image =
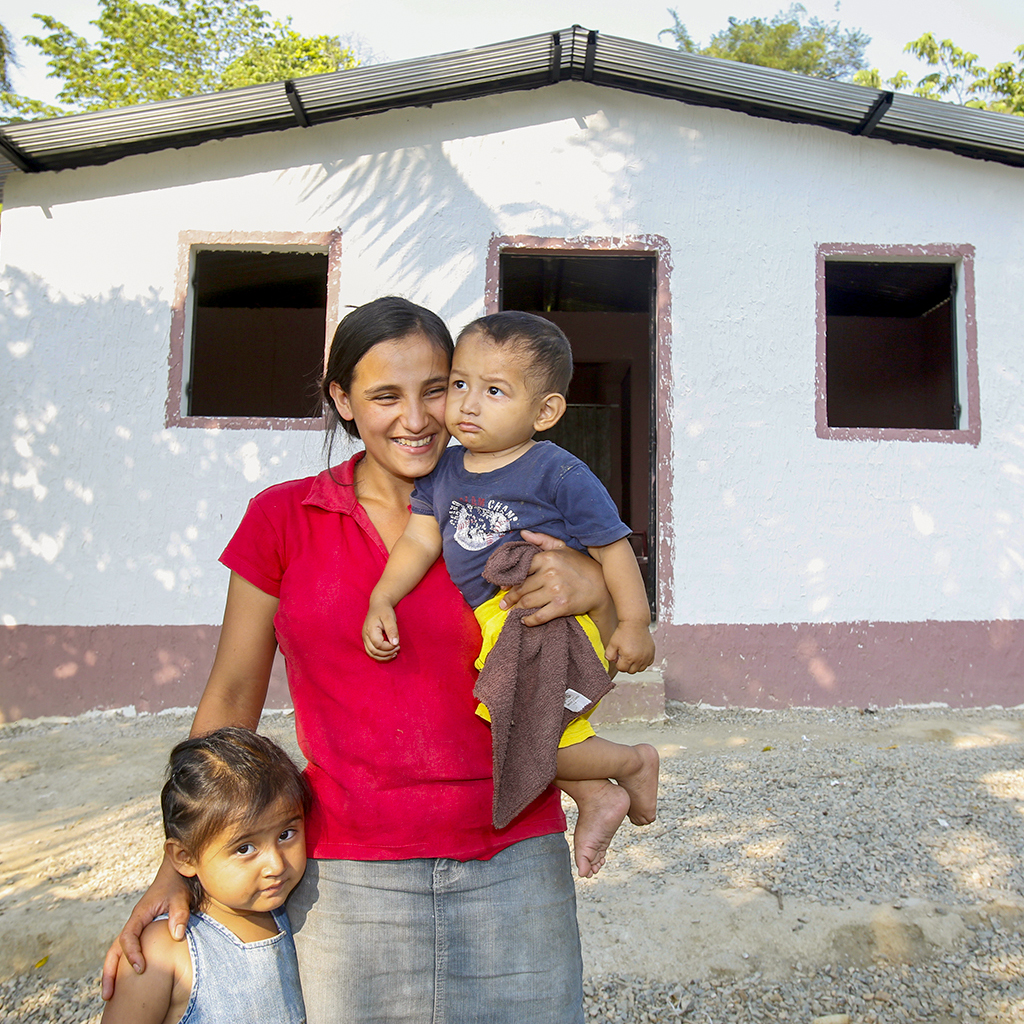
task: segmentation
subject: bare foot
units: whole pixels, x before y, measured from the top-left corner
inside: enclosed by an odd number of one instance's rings
[[[628,815],[631,822],[639,826],[648,825],[656,819],[660,758],[656,749],[650,744],[642,743],[633,747],[640,760],[640,767],[630,774],[617,777],[615,781],[626,791],[630,799]]]
[[[630,798],[625,789],[606,780],[601,780],[601,785],[593,784],[589,785],[585,796],[577,796],[578,816],[573,838],[574,856],[579,876],[584,878],[594,876],[605,863],[605,857],[610,842],[629,810]]]

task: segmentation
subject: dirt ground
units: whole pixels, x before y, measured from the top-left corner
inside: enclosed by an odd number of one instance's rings
[[[30,972],[55,978],[79,978],[96,971],[106,947],[155,869],[161,847],[157,796],[168,749],[187,732],[190,716],[172,713],[131,718],[118,714],[0,727],[0,974],[0,981]],[[811,964],[833,957],[842,935],[852,948],[869,936],[874,948],[913,957],[915,943],[940,951],[960,941],[970,907],[952,914],[912,895],[896,908],[859,902],[783,897],[762,880],[736,878],[727,885],[668,862],[669,837],[644,847],[626,835],[599,878],[579,882],[581,931],[588,974],[615,972],[657,979],[671,970],[697,977],[755,960],[762,971],[796,960]],[[843,746],[841,757],[856,761],[859,746],[875,750],[911,743],[935,744],[952,751],[976,744],[1009,745],[1024,754],[1024,714],[997,712],[959,717],[953,712],[890,714],[876,729],[853,731],[828,719],[769,714],[726,715],[720,724],[705,715],[698,724],[679,717],[663,723],[601,727],[602,735],[625,742],[651,741],[659,748],[668,773],[684,778],[701,760],[733,750],[800,749],[812,727],[816,749]],[[1024,901],[1010,892],[979,893],[978,908],[990,913],[994,904],[1018,923],[1024,916]],[[261,728],[296,752],[290,716],[267,715]]]

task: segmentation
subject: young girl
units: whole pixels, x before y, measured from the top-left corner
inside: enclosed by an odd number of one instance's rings
[[[304,822],[310,799],[305,779],[285,752],[269,739],[242,728],[222,728],[206,736],[188,739],[173,748],[161,799],[168,857],[190,887],[190,915],[184,942],[173,940],[163,919],[151,923],[141,937],[147,969],[137,976],[125,958],[120,962],[114,995],[105,1008],[101,1024],[225,1024],[241,1020],[271,1024],[304,1024],[305,1015],[291,930],[283,904],[304,873],[306,862]]]

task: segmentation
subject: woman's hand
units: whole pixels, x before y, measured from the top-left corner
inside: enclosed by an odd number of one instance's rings
[[[559,617],[588,614],[593,618],[606,642],[617,625],[613,603],[605,586],[601,565],[586,554],[568,547],[560,540],[544,534],[522,531],[523,539],[537,545],[540,549],[533,559],[529,575],[522,584],[509,590],[499,604],[502,609],[517,608],[533,610],[521,620],[528,626],[537,625]]]
[[[147,925],[162,913],[168,913],[168,926],[173,939],[183,940],[189,916],[188,890],[186,882],[165,857],[152,884],[136,905],[118,938],[110,947],[104,961],[102,981],[102,999],[109,1000],[113,995],[119,960],[123,954],[137,974],[143,974],[146,966],[141,947],[141,935]]]

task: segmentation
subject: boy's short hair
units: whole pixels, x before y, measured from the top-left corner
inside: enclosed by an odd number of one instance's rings
[[[568,338],[558,326],[541,316],[521,311],[504,311],[479,318],[466,326],[459,334],[459,339],[478,331],[496,345],[513,347],[522,351],[527,362],[525,374],[536,395],[556,393],[566,395],[573,371],[572,351]]]

